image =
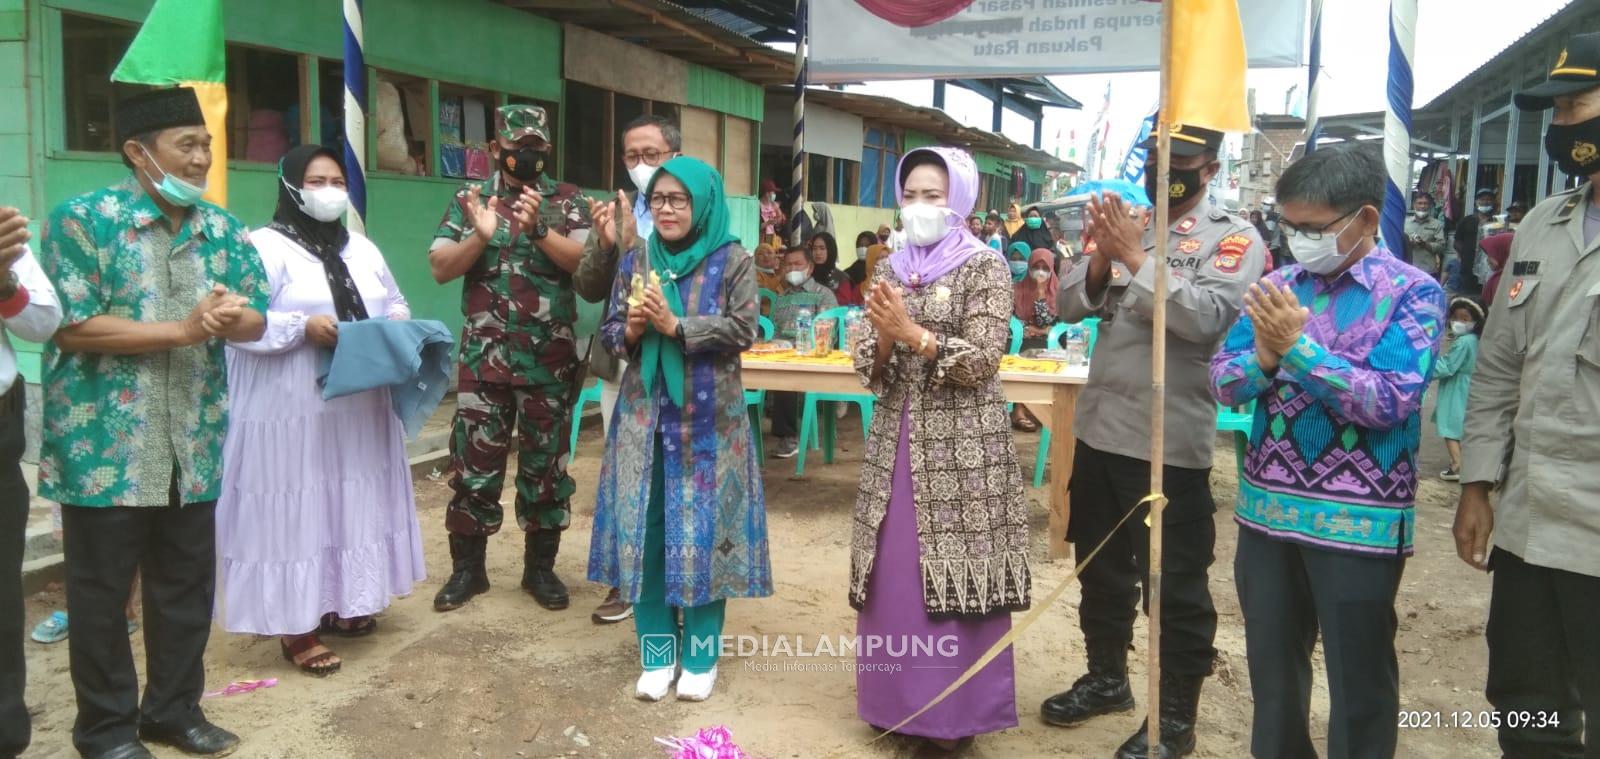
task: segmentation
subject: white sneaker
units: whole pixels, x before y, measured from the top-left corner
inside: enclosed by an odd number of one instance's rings
[[[664,699],[672,684],[676,673],[676,668],[663,668],[665,669],[646,670],[642,673],[636,684],[636,697],[642,700],[655,702]]]
[[[717,669],[715,665],[710,671],[698,674],[684,671],[678,680],[676,696],[678,700],[698,702],[707,700],[711,695],[717,676]]]

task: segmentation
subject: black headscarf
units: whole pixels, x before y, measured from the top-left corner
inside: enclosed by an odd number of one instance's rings
[[[269,227],[302,247],[323,263],[338,321],[360,321],[370,318],[365,305],[341,255],[349,241],[349,233],[340,221],[320,222],[301,210],[296,197],[301,191],[308,166],[317,156],[326,156],[343,166],[338,156],[328,149],[319,145],[303,145],[292,150],[281,159],[277,207]]]
[[[824,263],[815,264],[812,278],[832,291],[840,286],[842,279],[842,274],[837,267],[838,255],[837,242],[832,234],[824,231],[818,231],[806,242],[806,254],[809,260],[812,255],[811,247],[818,240],[823,241],[827,250],[827,254]]]

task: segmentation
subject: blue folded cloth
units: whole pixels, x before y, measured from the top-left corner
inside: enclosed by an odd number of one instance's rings
[[[373,319],[339,324],[337,348],[322,353],[317,377],[324,401],[380,387],[389,387],[394,411],[403,424],[408,438],[414,439],[447,392],[454,340],[450,331],[442,322],[431,320],[395,321]]]

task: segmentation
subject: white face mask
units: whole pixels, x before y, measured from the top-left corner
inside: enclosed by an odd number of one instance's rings
[[[628,170],[628,174],[638,190],[641,192],[645,191],[658,168],[650,165],[641,160],[640,163]]]
[[[295,188],[280,176],[280,180],[289,191],[292,199],[298,197],[296,204],[306,214],[317,221],[326,223],[336,221],[343,217],[347,209],[349,199],[347,190],[330,186],[311,189]]]
[[[1050,278],[1050,271],[1042,269],[1037,269],[1032,272],[1033,277],[1037,282],[1044,283]]]
[[[1291,252],[1296,260],[1308,271],[1318,274],[1328,274],[1338,269],[1345,261],[1349,252],[1338,250],[1338,238],[1355,220],[1354,216],[1337,232],[1325,231],[1320,240],[1313,241],[1306,238],[1297,229],[1286,237]]]
[[[1494,205],[1481,204],[1476,206],[1477,213],[1488,215],[1494,211]]]
[[[1457,322],[1451,322],[1451,331],[1453,335],[1460,336],[1468,334],[1473,331],[1473,326],[1471,323]]]
[[[946,237],[955,227],[951,225],[950,220],[953,214],[949,208],[921,202],[917,202],[902,207],[900,217],[908,239],[913,245],[926,246],[935,244]]]
[[[785,281],[793,287],[799,287],[809,278],[805,271],[789,271],[785,276]]]
[[[859,246],[856,248],[856,252],[858,259],[862,260],[866,260],[868,248],[864,246]]]

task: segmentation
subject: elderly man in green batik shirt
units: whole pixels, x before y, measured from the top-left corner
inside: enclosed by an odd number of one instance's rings
[[[202,659],[210,631],[215,568],[214,512],[221,485],[228,404],[223,341],[254,342],[264,333],[269,284],[242,222],[201,198],[212,161],[211,144],[194,91],[185,88],[150,91],[117,104],[117,143],[133,176],[115,185],[69,200],[49,214],[39,260],[59,291],[63,323],[45,357],[40,496],[62,503],[71,675],[79,707],[72,740],[83,756],[128,759],[151,756],[139,740],[170,744],[190,754],[226,754],[239,738],[207,721],[198,704],[206,681]],[[142,575],[148,682],[141,705],[124,610],[135,569]]]
[[[518,440],[515,510],[518,525],[525,533],[523,588],[545,609],[565,609],[569,602],[567,589],[553,570],[562,532],[568,526],[574,482],[565,469],[568,450],[567,426],[582,373],[574,329],[576,317],[574,272],[580,272],[592,209],[575,186],[549,181],[551,142],[546,112],[536,105],[508,105],[496,111],[496,140],[489,146],[498,168],[487,181],[466,183],[448,205],[429,254],[432,273],[440,284],[463,277],[462,304],[466,322],[460,347],[458,407],[451,438],[453,496],[446,517],[453,572],[433,602],[440,612],[458,608],[489,587],[485,566],[486,540],[502,526],[501,495],[513,429]]]

